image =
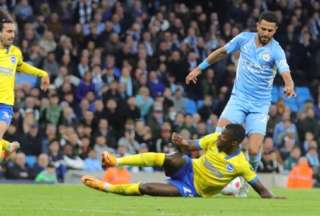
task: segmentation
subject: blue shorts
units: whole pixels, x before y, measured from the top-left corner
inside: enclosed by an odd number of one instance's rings
[[[168,179],[168,183],[172,185],[177,188],[182,197],[195,197],[199,196],[196,191],[193,182],[194,178],[192,177],[194,176],[192,164],[192,159],[186,155],[182,157],[185,161],[185,164],[178,171],[174,176],[172,176]]]
[[[0,121],[4,122],[8,125],[10,125],[11,121],[13,117],[14,112],[13,111],[13,107],[11,105],[1,104],[0,105]]]
[[[263,104],[255,102],[244,100],[236,96],[232,95],[229,100],[220,117],[228,120],[234,123],[241,124],[245,124],[246,133],[250,135],[251,134],[256,133],[264,135],[266,134],[266,130],[267,124],[269,117],[268,113],[269,111],[270,103],[263,103]]]

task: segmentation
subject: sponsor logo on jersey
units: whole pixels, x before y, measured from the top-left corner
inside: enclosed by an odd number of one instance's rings
[[[16,63],[16,57],[15,56],[11,56],[10,59],[11,63],[14,64]]]
[[[227,170],[227,171],[231,172],[235,169],[234,168],[232,164],[227,164],[227,168],[226,166]]]
[[[13,73],[13,69],[11,68],[4,67],[0,66],[0,74],[7,75],[12,75]]]

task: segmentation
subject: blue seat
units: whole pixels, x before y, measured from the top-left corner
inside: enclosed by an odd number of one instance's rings
[[[26,158],[26,163],[28,167],[33,167],[34,165],[37,161],[37,157],[33,155],[27,155]]]
[[[296,97],[289,97],[283,96],[284,101],[286,106],[290,108],[293,112],[298,112],[299,108],[299,105]]]
[[[199,100],[195,103],[197,104],[197,108],[200,109],[202,106],[203,108],[204,102],[204,100]]]
[[[184,105],[184,110],[186,114],[192,114],[192,115],[196,113],[197,112],[197,108],[196,104],[193,100],[189,99],[187,99]]]
[[[306,101],[313,101],[313,98],[310,91],[308,87],[297,87],[296,90],[297,98],[296,96],[298,104],[300,109],[303,108],[304,105]]]
[[[296,90],[297,97],[300,103],[301,102],[305,102],[307,100],[313,100],[312,96],[309,89],[306,87],[297,87]]]

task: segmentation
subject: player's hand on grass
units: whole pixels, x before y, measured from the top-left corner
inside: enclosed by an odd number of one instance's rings
[[[44,76],[43,78],[42,76],[41,83],[41,87],[40,85],[41,90],[46,91],[47,91],[50,84],[50,80],[49,76]]]
[[[295,91],[294,90],[294,85],[292,84],[288,85],[285,85],[284,90],[285,95],[289,97],[295,97],[296,95]]]
[[[189,145],[187,141],[188,140],[183,139],[182,136],[176,133],[173,133],[172,136],[172,142],[180,148],[180,149],[184,151],[189,149]]]
[[[187,85],[190,84],[191,80],[194,84],[197,82],[197,76],[200,75],[201,71],[198,67],[196,68],[190,72],[187,76],[185,81]]]

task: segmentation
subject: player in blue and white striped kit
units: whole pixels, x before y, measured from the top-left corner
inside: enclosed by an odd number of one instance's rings
[[[286,60],[285,53],[277,41],[272,37],[276,32],[278,24],[277,17],[271,12],[264,12],[259,18],[257,25],[257,32],[243,32],[235,37],[224,46],[211,53],[199,66],[189,73],[185,80],[188,85],[191,81],[196,83],[199,74],[210,65],[235,52],[240,50],[240,56],[237,68],[232,94],[225,108],[220,117],[216,131],[221,131],[228,123],[236,123],[245,124],[246,132],[249,138],[249,160],[254,169],[256,168],[261,158],[260,148],[264,138],[268,117],[268,112],[271,101],[271,93],[273,81],[277,70],[283,78],[285,84],[284,91],[287,96],[295,96],[294,87],[294,83],[290,74],[290,70]]]

